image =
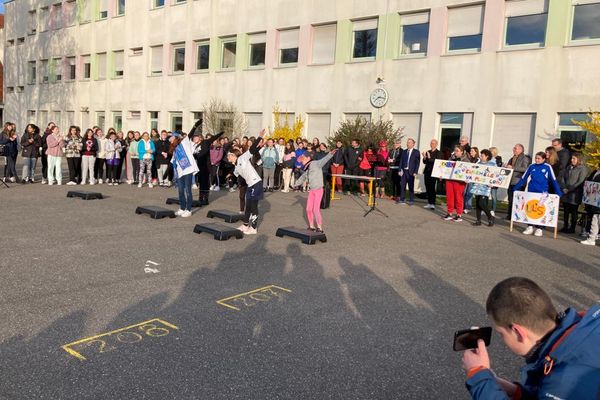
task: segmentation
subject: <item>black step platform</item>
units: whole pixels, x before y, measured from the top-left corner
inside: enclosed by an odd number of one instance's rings
[[[175,197],[170,197],[172,198],[167,198],[166,203],[167,205],[176,204],[180,204],[179,198]],[[201,207],[200,201],[198,200],[192,200],[192,207]]]
[[[204,224],[197,224],[194,228],[194,233],[200,233],[205,232],[214,235],[214,240],[224,241],[234,237],[237,239],[242,239],[244,235],[242,231],[233,227],[216,223],[208,223]]]
[[[102,194],[98,192],[78,191],[70,191],[66,194],[68,198],[78,197],[85,200],[102,199],[104,199],[103,198]]]
[[[148,214],[151,218],[156,219],[161,219],[167,217],[171,218],[175,218],[175,211],[156,206],[138,206],[135,211],[136,214]]]
[[[281,237],[288,236],[299,239],[305,244],[314,245],[316,241],[327,242],[326,234],[309,230],[306,228],[286,227],[282,227],[277,229],[276,236]]]
[[[220,218],[224,220],[225,222],[229,223],[233,223],[237,222],[241,220],[242,215],[237,212],[233,211],[223,210],[210,210],[207,214],[208,219],[209,218]]]

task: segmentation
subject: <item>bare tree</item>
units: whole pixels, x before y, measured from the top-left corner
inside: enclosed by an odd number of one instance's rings
[[[237,110],[233,104],[225,102],[217,98],[213,98],[203,106],[203,131],[209,134],[213,134],[224,131],[226,136],[233,137],[237,137],[241,136],[246,132],[247,126],[247,122],[243,114]]]

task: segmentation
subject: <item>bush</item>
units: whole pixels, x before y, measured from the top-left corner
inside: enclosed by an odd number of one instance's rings
[[[395,140],[400,140],[403,136],[402,134],[403,128],[394,128],[393,121],[389,120],[379,120],[375,122],[368,121],[361,117],[351,120],[342,121],[332,137],[328,138],[328,146],[333,149],[337,141],[341,141],[344,146],[350,146],[352,140],[359,139],[363,148],[370,146],[377,147],[380,140],[386,140],[390,147]]]
[[[278,104],[273,107],[274,125],[273,130],[269,132],[269,137],[276,139],[283,138],[286,142],[290,139],[294,141],[298,138],[302,136],[302,131],[304,126],[304,122],[300,116],[296,117],[293,121],[289,121],[288,113],[284,118]]]

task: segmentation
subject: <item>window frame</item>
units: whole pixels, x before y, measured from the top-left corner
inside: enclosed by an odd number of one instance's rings
[[[151,77],[155,77],[162,76],[164,73],[164,45],[160,44],[161,45],[150,46],[150,53],[148,69],[149,69],[149,75],[147,75]],[[159,47],[161,51],[161,63],[160,67],[161,67],[160,71],[153,71],[153,59],[154,53]]]
[[[283,48],[279,43],[277,55],[278,56],[277,63],[278,67],[284,68],[287,67],[295,67],[298,65],[299,61],[300,31],[299,27],[292,27],[294,28],[280,29],[278,31],[278,35],[280,35],[284,32],[296,31],[298,36],[298,41],[297,39],[296,47],[287,47]],[[296,61],[290,62],[283,62],[282,60],[283,52],[287,50],[296,50]]]
[[[122,50],[118,50],[112,51],[112,65],[111,78],[114,79],[123,79],[124,77],[125,57],[125,53],[124,49]],[[122,58],[122,70],[117,70],[116,61],[116,57],[119,52]],[[117,73],[120,72],[120,74]]]
[[[426,23],[416,24],[403,25],[400,22],[399,31],[399,35],[398,58],[416,58],[427,57],[429,49],[429,41],[431,29],[431,8],[426,10],[422,10],[404,13],[399,13],[400,19],[402,16],[406,16],[422,14],[427,14],[427,41],[427,49],[425,52],[411,53],[403,53],[404,43],[404,26],[410,26],[423,25]]]
[[[267,44],[266,37],[266,32],[255,32],[257,33],[248,34],[248,62],[247,69],[264,69],[266,66]],[[263,57],[262,64],[257,64],[253,65],[252,62],[253,46],[257,45],[264,45],[264,53]],[[257,42],[255,43],[251,43],[250,37],[254,35],[265,35],[264,41]]]
[[[210,70],[210,49],[211,45],[209,39],[204,39],[206,40],[199,40],[194,42],[195,50],[195,64],[194,71],[197,72],[206,72]],[[199,65],[200,47],[204,47],[207,46],[208,48],[208,54],[207,67],[205,68],[198,68]]]
[[[527,14],[509,17],[505,12],[504,21],[502,47],[502,49],[506,50],[517,49],[531,49],[544,48],[548,32],[548,21],[549,11],[548,9],[549,5],[546,6],[546,12],[543,13]],[[508,25],[509,19],[513,18],[526,17],[536,16],[539,15],[546,15],[546,21],[544,29],[544,40],[541,42],[534,42],[522,44],[509,45],[507,43]]]
[[[576,7],[580,6],[593,5],[600,7],[600,3],[577,4],[574,1],[570,6],[570,15],[569,24],[568,39],[567,41],[569,45],[590,45],[600,44],[600,38],[582,39],[578,39],[576,40],[572,39],[573,35],[573,31],[575,27],[575,11]]]
[[[150,9],[152,10],[161,9],[165,7],[166,5],[166,0],[155,0],[151,0],[151,4]],[[158,1],[162,1],[163,4],[161,5],[157,5],[157,3]]]
[[[184,41],[180,43],[172,43],[171,46],[171,72],[170,70],[171,75],[180,75],[185,73],[186,69],[186,45]],[[183,70],[176,70],[177,64],[177,59],[176,55],[178,50],[183,50]]]
[[[122,0],[123,1],[123,5],[122,12],[119,12],[120,8],[120,4],[121,0],[113,0],[115,1],[115,12],[114,17],[120,17],[125,15],[126,11],[126,4],[127,4],[126,0]]]
[[[68,73],[65,77],[64,81],[71,82],[76,80],[77,76],[77,60],[76,56],[66,56],[66,60],[67,72]],[[73,65],[69,64],[72,59],[74,61]],[[73,78],[71,78],[71,72],[74,72]],[[72,69],[72,67],[74,67],[74,71]]]
[[[220,64],[220,71],[233,71],[236,69],[237,61],[237,36],[230,36],[228,37],[224,37],[220,38],[220,47],[221,51]],[[235,43],[235,55],[234,59],[233,66],[229,67],[224,67],[225,45],[229,43]]]
[[[37,76],[38,78],[37,69],[37,60],[29,60],[27,64],[27,84],[30,85],[35,85],[37,82]]]
[[[379,29],[379,22],[380,22],[378,17],[371,18],[366,18],[352,21],[352,41],[350,58],[351,62],[364,62],[375,61],[377,57],[377,52]],[[375,29],[375,54],[371,56],[355,57],[356,35],[357,32],[364,32],[371,31]],[[370,20],[374,20],[378,23],[376,28],[354,30],[354,23]]]
[[[483,11],[481,17],[481,32],[477,34],[454,36],[449,36],[447,32],[446,35],[445,54],[448,55],[475,54],[481,53],[483,44],[483,26],[485,19],[485,14],[487,10],[485,1],[473,4],[459,5],[455,7],[449,7],[448,10],[454,9],[467,8],[477,6],[483,6]],[[473,36],[480,36],[479,47],[475,47],[452,50],[450,49],[450,45],[451,39],[460,38],[472,37]],[[450,21],[447,21],[448,26]]]

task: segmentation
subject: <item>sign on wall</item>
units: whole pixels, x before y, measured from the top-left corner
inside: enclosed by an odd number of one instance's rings
[[[444,179],[449,179],[463,181],[469,183],[475,183],[508,189],[512,175],[512,169],[473,163],[455,161],[441,160],[436,160],[433,169],[432,176]]]
[[[558,221],[560,197],[558,195],[545,193],[533,193],[529,192],[515,191],[513,197],[513,206],[511,214],[511,222],[523,223],[541,226],[553,227],[557,227]]]
[[[600,182],[586,181],[584,182],[583,199],[583,203],[589,205],[595,206],[596,207],[600,207]]]

